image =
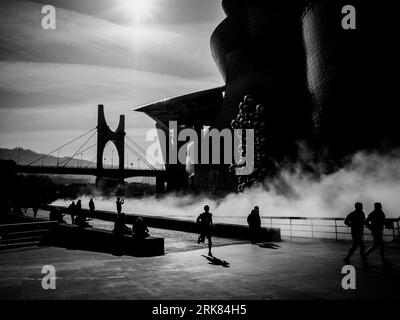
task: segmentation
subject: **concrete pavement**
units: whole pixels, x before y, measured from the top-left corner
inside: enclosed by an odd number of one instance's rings
[[[158,257],[139,258],[72,250],[50,247],[42,247],[11,250],[0,252],[0,299],[7,299],[245,299],[400,299],[400,248],[398,244],[390,243],[386,252],[391,264],[384,269],[380,263],[378,253],[371,255],[369,268],[364,268],[358,256],[351,261],[356,268],[356,290],[344,290],[341,286],[343,263],[341,259],[346,253],[349,247],[349,243],[314,240],[301,240],[276,243],[279,247],[272,249],[268,244],[265,249],[257,245],[245,244],[222,245],[212,250],[215,256],[230,263],[230,267],[210,264],[202,255],[207,254],[207,249],[174,252]],[[46,264],[52,264],[56,269],[56,290],[43,290],[41,286],[41,267]]]

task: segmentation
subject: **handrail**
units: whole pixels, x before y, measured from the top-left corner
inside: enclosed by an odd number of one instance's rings
[[[0,224],[0,228],[13,227],[25,226],[32,225],[49,224],[58,224],[58,221],[50,220],[52,221],[38,221],[34,222],[20,223],[2,224]]]
[[[284,237],[287,231],[290,238],[297,237],[322,238],[329,238],[328,235],[332,235],[331,239],[339,240],[344,239],[349,239],[351,233],[350,228],[342,223],[346,218],[340,217],[307,217],[285,216],[261,216],[262,226],[279,228],[283,231],[282,236]],[[228,223],[234,223],[242,225],[247,225],[247,215],[238,216],[230,215],[215,215],[214,219],[219,222]],[[388,218],[385,220],[392,223],[392,227],[385,230],[384,237],[391,237],[394,239],[400,237],[400,218]],[[180,218],[184,220],[188,219],[192,220],[196,218],[198,214],[186,215],[170,215],[161,218]],[[149,217],[156,218],[156,215],[143,215],[139,213],[124,212],[128,215],[139,215],[143,217]],[[366,230],[365,235],[369,237],[371,232],[365,227]],[[113,213],[113,211],[95,210],[109,213]],[[223,221],[231,219],[236,222],[231,222]],[[332,222],[329,224],[323,224],[323,221]],[[58,207],[66,211],[67,207]],[[339,237],[342,235],[346,235],[349,237]],[[54,206],[47,206],[48,209]],[[88,209],[82,209],[88,212]],[[305,221],[304,223],[300,223],[300,221]],[[389,235],[389,230],[391,230],[391,234]],[[317,222],[319,219],[320,223]]]

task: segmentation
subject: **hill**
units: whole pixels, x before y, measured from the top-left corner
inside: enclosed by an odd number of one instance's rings
[[[0,160],[12,160],[22,165],[27,165],[40,158],[45,155],[28,149],[19,148],[9,149],[4,148],[0,148]],[[50,155],[36,162],[34,165],[53,166],[57,166],[57,164],[63,165],[70,157],[62,157],[58,158]],[[90,161],[77,159],[73,159],[68,162],[67,166],[76,167],[82,166],[83,167],[87,167],[90,163]],[[90,165],[94,166],[95,162]]]

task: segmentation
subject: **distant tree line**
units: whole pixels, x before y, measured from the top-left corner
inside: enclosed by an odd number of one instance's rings
[[[74,199],[85,193],[90,194],[92,191],[88,185],[80,184],[71,184],[67,185],[54,182],[49,176],[41,175],[29,175],[16,173],[16,163],[11,160],[0,160],[0,169],[1,185],[0,189],[1,193],[1,200],[0,209],[2,212],[17,208],[31,208],[35,203],[40,206],[51,203],[58,199]]]

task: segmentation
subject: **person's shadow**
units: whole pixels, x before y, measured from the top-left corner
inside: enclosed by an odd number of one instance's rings
[[[258,246],[262,248],[275,249],[277,249],[281,247],[278,245],[277,244],[264,242],[265,243],[258,243]]]
[[[201,255],[204,257],[209,261],[209,264],[216,265],[220,265],[229,269],[230,265],[227,261],[219,259],[213,256],[209,256]]]

